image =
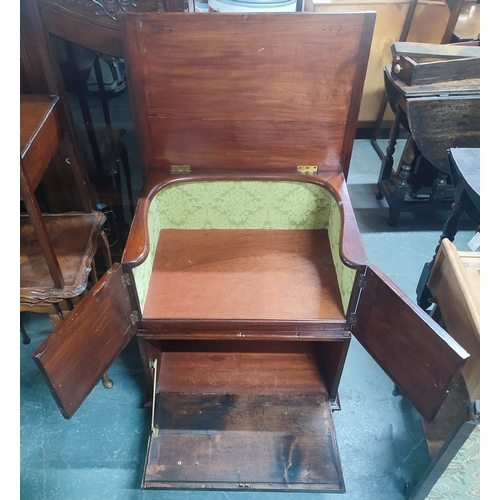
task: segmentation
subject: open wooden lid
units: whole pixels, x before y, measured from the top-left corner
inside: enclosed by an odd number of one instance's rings
[[[193,170],[236,171],[294,171],[298,165],[316,165],[321,170],[347,172],[353,144],[375,17],[375,12],[353,13],[192,13],[127,13],[119,15],[136,130],[146,168],[169,171],[172,165],[189,164]]]

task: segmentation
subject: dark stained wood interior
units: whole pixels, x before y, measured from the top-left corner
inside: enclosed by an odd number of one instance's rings
[[[161,230],[143,315],[145,319],[233,319],[288,320],[343,319],[344,315],[329,243],[327,230]]]
[[[334,427],[328,400],[322,395],[289,394],[263,395],[228,394],[224,395],[202,394],[174,394],[160,394],[158,401],[161,417],[155,422],[159,429],[158,434],[150,439],[143,483],[144,488],[203,488],[269,490],[345,491],[338,453]]]

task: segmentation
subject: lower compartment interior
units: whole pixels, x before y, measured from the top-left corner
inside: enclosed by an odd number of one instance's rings
[[[156,359],[156,389],[158,393],[204,393],[273,394],[320,394],[333,400],[336,396],[338,385],[350,339],[348,336],[331,341],[286,341],[232,340],[207,341],[199,340],[155,340],[149,339],[144,341],[145,354],[152,363]]]
[[[325,491],[340,492],[345,491],[330,405],[327,397],[323,394],[255,394],[159,393],[157,399],[156,432],[151,434],[143,478],[143,488],[200,488],[229,489]]]
[[[274,341],[266,342],[242,340],[209,341],[195,340],[159,340],[149,339],[144,342],[147,355],[156,367],[153,384],[155,396],[151,431],[143,479],[143,488],[192,488],[324,491],[339,492],[344,488],[331,410],[338,403],[330,400],[329,391],[342,366],[347,340],[326,342],[292,341]]]
[[[158,382],[158,391],[179,392],[187,391],[204,392],[235,392],[254,393],[264,392],[269,394],[280,393],[326,393],[325,385],[315,360],[309,352],[287,353],[217,352],[208,353],[203,352],[170,352],[162,354],[161,366],[168,368],[161,371]]]

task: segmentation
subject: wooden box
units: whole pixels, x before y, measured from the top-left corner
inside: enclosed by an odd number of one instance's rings
[[[125,14],[119,18],[135,122],[147,174],[121,264],[115,264],[61,325],[33,354],[64,416],[69,419],[134,334],[138,338],[153,411],[142,488],[193,488],[325,491],[345,491],[332,413],[339,408],[337,392],[351,336],[355,335],[421,413],[432,420],[469,354],[396,287],[381,271],[367,263],[346,184],[374,22],[374,13],[288,14]]]

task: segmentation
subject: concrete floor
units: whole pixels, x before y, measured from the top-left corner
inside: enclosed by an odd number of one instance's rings
[[[143,372],[136,343],[132,341],[107,373],[116,384],[110,391],[98,384],[71,421],[62,417],[31,357],[33,351],[52,330],[47,316],[28,314],[25,319],[26,330],[33,340],[29,345],[20,344],[20,496],[27,500],[130,500],[166,498],[174,500],[220,499],[241,500],[305,500],[334,498],[331,494],[195,491],[142,491],[140,485],[148,436],[150,411],[141,407],[145,390]],[[348,354],[339,392],[342,410],[334,414],[341,461],[347,492],[342,496],[347,500],[404,500],[403,488],[406,481],[414,485],[424,472],[429,462],[420,416],[405,398],[393,395],[393,384],[354,338]],[[380,160],[368,140],[358,139],[355,143],[348,184],[351,197],[369,261],[379,267],[405,292],[414,300],[416,286],[423,266],[433,255],[448,211],[429,213],[402,213],[395,228],[387,224],[388,211],[386,202],[375,199]],[[463,219],[455,243],[459,250],[469,250],[467,244],[475,232],[474,223]],[[137,191],[141,172],[135,171],[134,176]]]

